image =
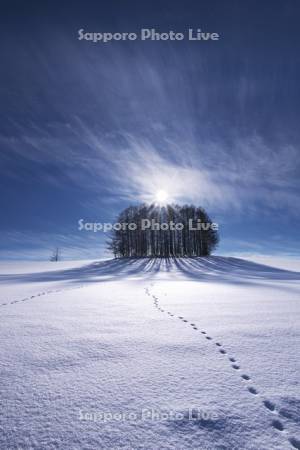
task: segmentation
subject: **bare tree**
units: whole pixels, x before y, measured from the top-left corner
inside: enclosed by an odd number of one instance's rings
[[[56,262],[60,260],[61,256],[60,250],[61,249],[57,248],[53,251],[53,253],[50,258],[51,263],[52,262]]]

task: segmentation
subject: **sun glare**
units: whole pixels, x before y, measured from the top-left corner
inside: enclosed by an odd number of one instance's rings
[[[166,202],[168,198],[168,194],[167,192],[163,190],[160,190],[156,192],[156,201],[161,204],[167,203]]]

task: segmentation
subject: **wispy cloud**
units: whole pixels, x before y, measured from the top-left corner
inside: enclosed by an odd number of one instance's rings
[[[15,163],[15,156],[22,158],[20,164],[25,165],[24,159],[39,166],[38,176],[46,183],[61,184],[72,183],[79,186],[83,189],[106,192],[111,198],[115,197],[132,201],[153,201],[156,190],[165,189],[170,193],[170,200],[182,202],[196,202],[220,212],[235,209],[263,208],[271,211],[280,208],[285,208],[295,213],[299,213],[299,206],[296,200],[299,183],[298,173],[299,165],[296,158],[297,150],[289,145],[272,149],[260,138],[256,136],[233,141],[230,152],[218,141],[206,141],[201,144],[183,139],[182,132],[175,141],[163,129],[150,132],[151,136],[143,137],[126,132],[120,132],[113,136],[107,135],[98,129],[91,129],[79,119],[75,119],[74,124],[67,126],[57,125],[50,136],[48,129],[28,129],[12,140],[1,139],[2,146],[10,151],[10,161],[5,158],[3,164],[8,166],[6,174],[23,177],[26,171],[12,172],[10,165]],[[55,167],[56,171],[49,171],[49,165]]]
[[[60,201],[58,193],[74,188],[73,197],[69,195],[67,201],[73,201],[75,210],[83,205],[91,216],[102,210],[113,219],[121,208],[132,202],[153,201],[156,191],[163,189],[168,192],[170,201],[185,203],[193,202],[208,208],[208,212],[229,224],[238,218],[249,232],[251,227],[247,223],[248,215],[258,219],[262,216],[267,217],[271,226],[276,218],[283,222],[300,215],[300,161],[297,141],[289,131],[291,116],[287,117],[275,108],[271,109],[270,98],[276,99],[284,80],[279,85],[257,70],[259,60],[252,67],[237,63],[237,56],[217,47],[216,53],[190,46],[179,45],[147,46],[147,50],[138,46],[81,46],[76,39],[58,30],[51,35],[51,41],[41,42],[37,39],[25,44],[21,55],[18,41],[10,40],[12,83],[6,80],[6,93],[16,100],[9,109],[4,111],[0,137],[1,182],[12,188],[20,182],[33,185],[25,192],[41,190],[46,200],[38,205],[45,209],[37,212],[44,217],[48,199],[53,202],[52,191],[56,192],[55,201]],[[60,233],[56,230],[41,242],[37,236],[24,236],[29,245],[42,247],[55,240],[54,235]],[[31,66],[26,78],[15,65],[30,56]],[[72,236],[72,242],[83,250],[90,245],[81,236],[82,244]],[[224,51],[233,65],[220,61]],[[22,184],[18,185],[18,201],[22,201]]]
[[[97,235],[92,233],[70,234],[66,235],[57,233],[21,231],[10,231],[2,233],[2,238],[5,243],[0,250],[0,260],[6,260],[15,259],[26,260],[30,259],[35,260],[49,260],[54,250],[59,247],[62,260],[89,259],[96,258],[109,253],[106,250],[106,244],[99,234]]]

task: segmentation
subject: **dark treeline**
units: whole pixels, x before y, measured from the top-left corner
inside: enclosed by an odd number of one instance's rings
[[[122,225],[121,229],[114,229],[108,244],[109,248],[113,253],[115,257],[174,257],[197,256],[209,256],[216,246],[219,240],[216,224],[213,223],[203,208],[190,205],[181,206],[175,205],[168,205],[164,207],[159,207],[155,205],[143,205],[137,206],[131,206],[122,211],[118,217],[117,223]]]

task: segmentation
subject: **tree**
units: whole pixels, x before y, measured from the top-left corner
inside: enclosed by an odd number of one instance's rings
[[[110,237],[108,244],[108,249],[113,252],[115,257],[175,257],[208,256],[216,247],[219,241],[218,233],[208,215],[203,208],[192,205],[168,205],[165,207],[159,207],[153,204],[149,205],[142,204],[138,206],[130,206],[121,212],[118,217],[117,223],[121,225],[114,229]]]
[[[52,262],[56,262],[59,261],[61,256],[60,254],[60,250],[61,249],[57,248],[53,251],[53,253],[50,258],[51,263]]]

